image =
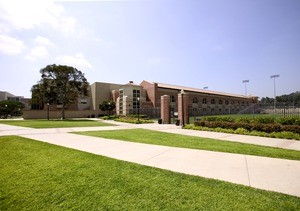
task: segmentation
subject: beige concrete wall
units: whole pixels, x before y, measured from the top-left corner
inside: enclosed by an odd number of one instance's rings
[[[94,117],[98,117],[98,115],[102,112],[100,112],[93,110],[66,110],[65,113],[65,117],[68,118],[85,118],[92,117],[92,114]],[[24,110],[23,113],[23,118],[26,119],[47,119],[47,110]],[[49,111],[49,118],[52,119],[59,119],[62,117],[61,110],[51,110],[53,111]]]
[[[99,110],[99,104],[100,104],[105,100],[112,100],[112,90],[118,90],[123,86],[119,84],[104,83],[100,82],[96,82],[91,85],[91,97],[92,95],[91,109],[95,110]]]

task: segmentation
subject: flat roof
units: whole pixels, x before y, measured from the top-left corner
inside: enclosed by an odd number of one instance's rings
[[[217,95],[226,96],[242,98],[243,98],[247,99],[252,98],[257,96],[247,96],[243,95],[233,94],[222,92],[214,91],[205,89],[193,88],[184,86],[172,85],[163,83],[155,82],[153,82],[158,84],[158,87],[163,88],[170,89],[181,90],[193,92],[206,94]]]

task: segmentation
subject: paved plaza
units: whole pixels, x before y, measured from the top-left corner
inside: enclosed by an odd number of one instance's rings
[[[265,138],[259,137],[219,133],[200,131],[186,130],[174,125],[165,125],[153,124],[137,125],[107,121],[119,126],[65,128],[43,129],[34,129],[0,124],[0,136],[7,135],[15,135],[74,149],[117,159],[136,163],[144,165],[202,177],[211,178],[261,189],[283,193],[300,197],[300,161],[262,157],[247,155],[181,148],[137,143],[93,137],[74,134],[69,132],[86,131],[111,130],[141,128],[179,134],[211,138],[228,141],[232,141],[283,148],[288,149],[300,150],[300,142],[291,140]]]

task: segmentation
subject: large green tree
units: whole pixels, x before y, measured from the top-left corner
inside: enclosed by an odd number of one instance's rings
[[[53,64],[45,67],[40,70],[41,76],[41,80],[35,86],[34,84],[31,90],[32,92],[32,102],[39,105],[43,105],[46,103],[61,105],[62,107],[62,118],[65,119],[65,107],[70,104],[77,102],[78,98],[88,96],[88,90],[89,84],[83,73],[79,70],[73,67],[62,65],[57,65]]]

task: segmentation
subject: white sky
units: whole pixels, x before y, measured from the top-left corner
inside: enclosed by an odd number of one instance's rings
[[[300,0],[294,0],[162,0],[82,1],[20,0],[0,0],[0,90],[27,97],[31,96],[30,89],[40,78],[39,70],[49,64],[64,64],[76,67],[83,72],[90,83],[98,81],[124,84],[131,80],[138,84],[143,80],[201,88],[208,86],[210,90],[239,94],[245,94],[245,85],[241,82],[247,79],[247,93],[262,97],[266,96],[273,97],[273,82],[269,77],[274,74],[281,74],[276,80],[276,91],[278,95],[291,93],[300,90]]]

